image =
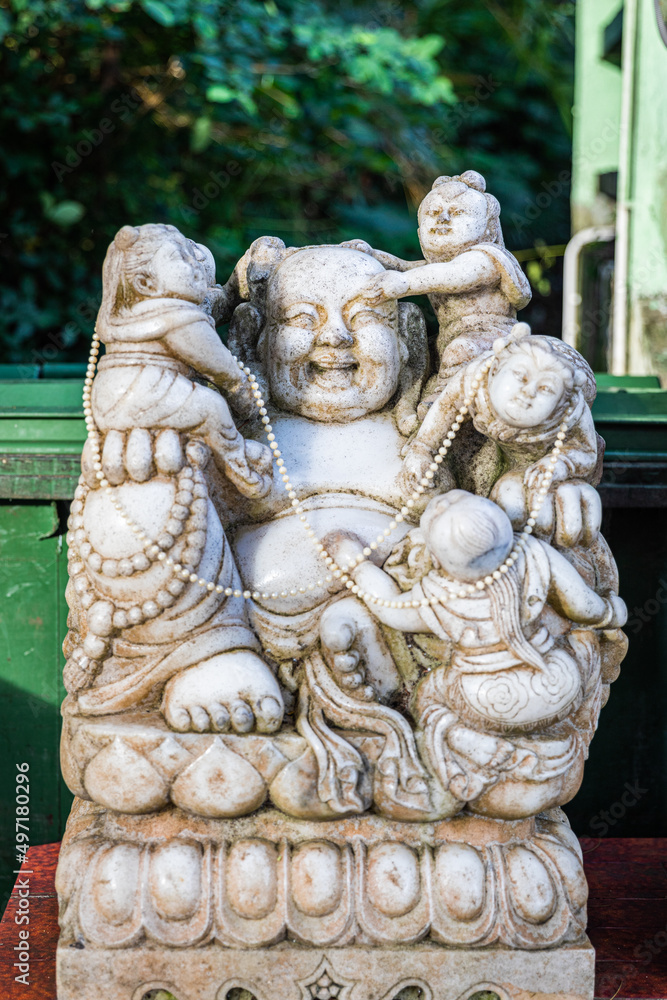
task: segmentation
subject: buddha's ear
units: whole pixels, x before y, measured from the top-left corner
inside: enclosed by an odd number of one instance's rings
[[[230,321],[228,333],[228,346],[231,353],[250,367],[258,378],[263,395],[267,398],[266,374],[263,361],[264,317],[258,308],[250,302],[244,302],[237,306]]]
[[[243,360],[246,364],[257,366],[259,362],[257,347],[263,323],[263,319],[259,309],[249,302],[244,302],[237,306],[230,321],[228,336],[228,346],[230,350],[239,360]]]
[[[408,437],[417,427],[418,421],[416,412],[423,384],[428,374],[429,364],[429,356],[425,321],[422,312],[416,304],[409,302],[398,302],[398,329],[402,364],[399,382],[399,397],[394,410],[394,415],[398,429],[403,436]]]

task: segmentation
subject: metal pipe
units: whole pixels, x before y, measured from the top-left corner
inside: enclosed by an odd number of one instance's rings
[[[579,337],[579,309],[582,299],[579,286],[579,262],[582,249],[589,245],[613,240],[615,236],[615,227],[611,225],[584,228],[576,233],[567,244],[564,255],[563,270],[563,313],[562,340],[576,349]]]
[[[635,73],[638,0],[625,0],[623,19],[622,76],[620,126],[618,194],[616,220],[616,239],[614,269],[614,289],[611,349],[611,373],[617,375],[626,374],[628,365],[628,295],[630,224],[632,181],[632,157],[635,92]]]

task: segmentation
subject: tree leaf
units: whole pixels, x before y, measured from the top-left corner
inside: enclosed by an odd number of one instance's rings
[[[141,0],[141,5],[146,12],[156,21],[160,24],[166,27],[172,27],[176,22],[176,16],[169,4],[160,0]]]
[[[68,227],[80,221],[85,213],[85,206],[79,202],[73,201],[63,201],[45,208],[44,215],[52,222],[61,227]]]

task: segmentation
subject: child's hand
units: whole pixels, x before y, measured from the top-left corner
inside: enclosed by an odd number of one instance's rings
[[[362,298],[372,305],[399,298],[409,293],[410,281],[406,274],[392,270],[379,274],[371,279],[361,295]]]
[[[374,249],[365,241],[361,239],[353,239],[351,240],[342,242],[339,246],[355,250],[372,255]]]
[[[409,496],[424,477],[434,459],[430,450],[415,440],[408,448],[401,471],[399,480],[403,496]]]
[[[358,556],[363,554],[363,544],[356,535],[353,535],[343,531],[335,531],[326,535],[322,540],[325,549],[340,567],[346,566],[356,562]]]
[[[553,470],[552,475],[551,482],[561,482],[566,481],[570,473],[567,464],[560,458],[553,467],[550,458],[547,456],[536,462],[527,468],[524,474],[524,484],[529,491],[533,492],[540,488],[544,480],[545,475]]]

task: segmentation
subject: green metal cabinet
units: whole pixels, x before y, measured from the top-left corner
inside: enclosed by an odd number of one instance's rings
[[[31,781],[31,839],[34,844],[60,838],[72,798],[59,777],[58,751],[63,658],[60,646],[66,631],[66,549],[64,537],[67,509],[79,476],[79,457],[86,433],[81,408],[81,378],[56,379],[57,367],[38,378],[0,380],[0,625],[3,635],[0,676],[3,697],[0,701],[3,769],[0,790],[0,859],[6,895],[14,878],[14,779],[17,764],[29,762]],[[630,652],[602,716],[581,792],[567,810],[578,834],[660,836],[667,835],[667,741],[665,737],[667,630],[667,396],[653,377],[617,379],[601,375],[594,413],[598,430],[608,441],[601,490],[606,511],[604,529],[618,562],[621,575],[621,591],[630,608]]]
[[[30,842],[36,844],[59,840],[73,798],[61,779],[59,766],[60,706],[65,693],[62,684],[63,658],[61,644],[66,632],[67,609],[64,596],[67,579],[65,528],[68,506],[78,479],[85,428],[81,407],[81,379],[0,380],[0,683],[0,751],[3,763],[0,779],[0,889],[3,903],[14,881],[15,857],[15,766],[28,762],[30,779]]]

